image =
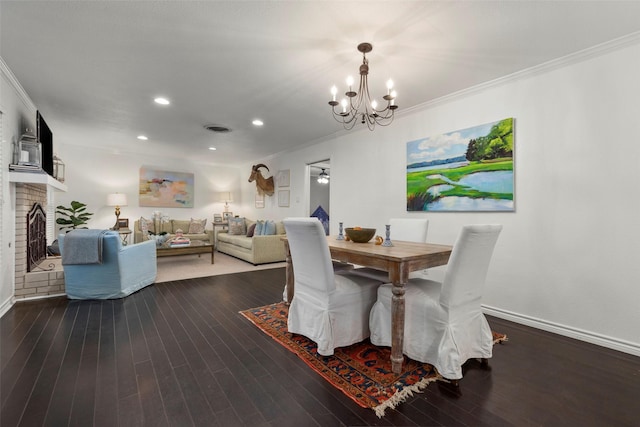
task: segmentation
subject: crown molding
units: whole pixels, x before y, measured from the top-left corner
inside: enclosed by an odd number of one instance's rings
[[[600,56],[640,43],[640,32],[636,32],[578,51],[559,58],[548,61],[538,65],[461,90],[396,112],[399,117],[412,113],[425,110],[463,98],[467,97],[492,88],[524,79],[550,72],[557,69],[583,62],[589,59]]]
[[[15,91],[19,98],[27,108],[36,111],[37,109],[35,105],[29,96],[15,76],[1,56],[0,57],[0,72],[5,78],[9,84]]]

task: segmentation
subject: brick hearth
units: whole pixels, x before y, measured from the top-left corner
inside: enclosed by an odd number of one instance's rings
[[[47,212],[47,191],[45,186],[29,184],[16,184],[16,215],[15,222],[16,228],[15,233],[16,237],[15,244],[15,300],[30,298],[64,294],[64,276],[59,262],[48,259],[39,265],[43,268],[47,268],[52,262],[55,267],[53,271],[43,271],[39,268],[35,268],[33,272],[27,272],[27,214],[34,203],[40,203]],[[54,220],[51,218],[47,218],[47,222]]]

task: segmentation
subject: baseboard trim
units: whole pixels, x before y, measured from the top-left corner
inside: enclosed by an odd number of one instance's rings
[[[636,356],[640,356],[640,344],[635,343],[579,329],[529,316],[524,315],[493,307],[482,305],[483,312],[489,315],[516,323],[586,342],[615,350]]]
[[[18,299],[14,302],[33,301],[45,299],[57,297],[66,296],[66,293],[61,293],[57,294],[54,294],[37,296],[33,297],[27,297],[19,299]]]
[[[3,302],[0,306],[0,319],[7,312],[8,312],[11,307],[12,307],[14,302],[13,297],[9,297],[8,299]]]

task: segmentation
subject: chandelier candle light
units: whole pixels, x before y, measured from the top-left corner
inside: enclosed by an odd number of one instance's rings
[[[395,102],[397,94],[393,89],[393,82],[390,78],[387,83],[387,94],[382,97],[387,102],[384,108],[378,109],[378,105],[376,100],[371,98],[368,86],[368,76],[369,68],[366,53],[371,52],[373,47],[370,43],[360,43],[357,48],[363,55],[363,64],[359,67],[360,79],[358,92],[353,91],[352,87],[354,83],[353,77],[349,76],[347,80],[348,91],[344,93],[347,98],[343,98],[341,102],[336,101],[337,90],[336,86],[331,87],[332,100],[328,102],[332,108],[332,112],[335,119],[343,124],[344,128],[348,130],[353,128],[357,121],[367,125],[369,130],[373,130],[376,124],[383,126],[390,125],[394,118],[394,112],[398,107]],[[341,110],[336,108],[340,104]]]
[[[119,230],[119,226],[120,206],[127,206],[127,198],[125,194],[119,193],[113,193],[108,195],[107,202],[107,206],[115,206],[115,210],[116,220],[115,224],[112,229],[115,230]]]

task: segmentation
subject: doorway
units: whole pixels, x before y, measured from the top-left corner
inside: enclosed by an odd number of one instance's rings
[[[330,217],[330,159],[326,159],[308,164],[309,178],[308,200],[309,216],[316,217],[322,222],[326,234],[329,235],[330,225],[329,221]]]

